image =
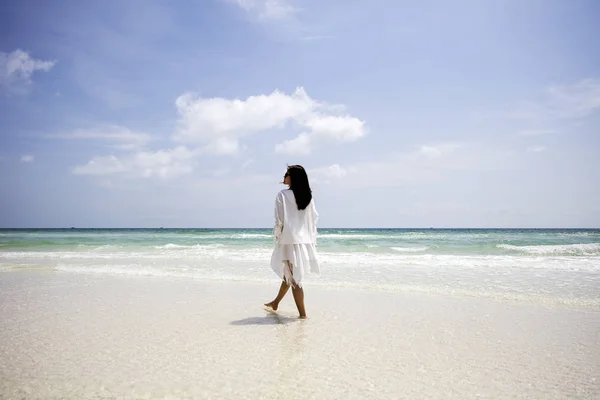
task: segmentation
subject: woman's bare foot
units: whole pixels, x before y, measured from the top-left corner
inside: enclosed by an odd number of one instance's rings
[[[282,280],[280,288],[277,296],[273,301],[264,304],[265,307],[270,308],[275,312],[278,308],[279,302],[283,299],[288,290],[290,286],[284,281],[286,280]]]
[[[305,315],[301,315],[297,318],[302,319],[307,319],[307,316]]]

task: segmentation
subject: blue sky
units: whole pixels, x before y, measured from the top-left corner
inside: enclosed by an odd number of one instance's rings
[[[0,227],[268,227],[272,225],[273,201],[287,164],[302,164],[308,169],[323,227],[600,227],[600,26],[600,4],[593,0],[420,1],[232,0],[176,1],[143,0],[82,2],[73,0],[37,1],[9,2],[0,16],[0,138]]]

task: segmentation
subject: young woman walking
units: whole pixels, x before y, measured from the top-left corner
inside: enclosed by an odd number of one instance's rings
[[[299,165],[292,165],[286,170],[283,183],[289,186],[289,189],[284,189],[277,194],[275,204],[275,220],[274,235],[277,243],[273,252],[271,260],[271,266],[274,271],[282,280],[277,297],[272,301],[264,305],[270,308],[276,310],[290,287],[301,319],[307,317],[304,303],[304,293],[302,282],[305,275],[309,271],[316,274],[320,272],[316,249],[317,227],[318,214],[314,202],[307,174],[304,168]]]

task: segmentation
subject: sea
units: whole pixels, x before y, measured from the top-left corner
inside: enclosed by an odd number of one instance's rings
[[[338,288],[491,298],[503,301],[529,302],[563,306],[600,309],[600,229],[320,229],[317,243],[321,272],[319,276],[309,275],[305,284]],[[74,229],[0,229],[0,280],[4,273],[26,269],[74,274],[97,274],[136,277],[156,277],[160,279],[178,279],[270,283],[278,279],[270,267],[270,258],[275,244],[271,229]]]

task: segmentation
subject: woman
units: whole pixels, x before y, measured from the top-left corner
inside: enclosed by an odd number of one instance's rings
[[[307,174],[302,166],[298,165],[288,166],[283,183],[289,186],[289,189],[284,189],[277,194],[275,205],[275,223],[274,232],[276,244],[271,260],[271,266],[275,272],[282,280],[278,295],[273,301],[264,305],[276,311],[279,304],[291,286],[293,295],[299,314],[300,318],[306,318],[302,283],[305,273],[309,271],[318,274],[319,268],[316,249],[317,223],[318,217]]]

